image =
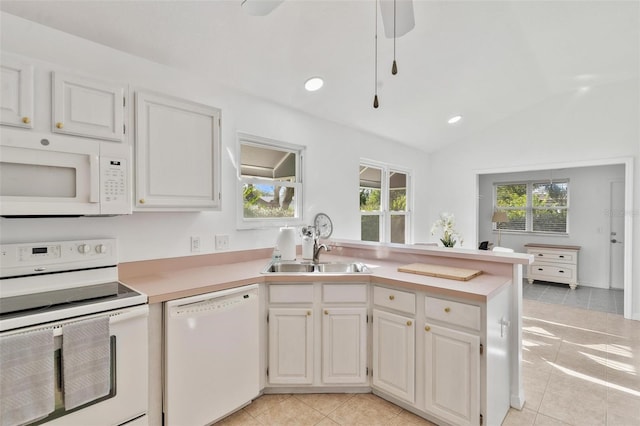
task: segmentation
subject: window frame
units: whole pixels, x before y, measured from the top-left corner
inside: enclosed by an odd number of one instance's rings
[[[306,147],[304,146],[267,138],[238,131],[237,135],[236,158],[236,175],[237,179],[236,192],[238,214],[236,216],[238,229],[259,229],[272,228],[290,225],[304,225],[304,205],[303,201],[304,185],[303,172]],[[243,194],[244,184],[256,184],[275,185],[283,187],[291,187],[295,189],[294,204],[294,217],[257,218],[244,218],[244,198]],[[247,145],[267,149],[290,152],[296,155],[295,168],[295,182],[256,177],[247,177],[242,175],[242,145]]]
[[[359,210],[360,238],[361,241],[370,242],[366,240],[362,240],[362,216],[379,216],[379,230],[380,240],[377,242],[392,244],[412,244],[412,210],[413,203],[412,180],[412,170],[404,167],[378,161],[361,158],[359,164],[358,170],[363,166],[375,168],[381,170],[381,183],[380,210],[372,211]],[[406,182],[405,193],[407,197],[406,211],[390,211],[390,179],[393,172],[403,173],[406,177]],[[404,216],[405,222],[404,243],[391,243],[391,222],[392,216]],[[360,185],[360,177],[358,183],[358,196],[362,188]]]
[[[493,211],[510,211],[525,210],[525,230],[516,230],[500,228],[500,233],[519,234],[549,236],[570,236],[570,199],[571,187],[569,179],[555,179],[552,181],[541,179],[532,179],[534,180],[518,181],[494,182],[493,187]],[[567,184],[567,190],[566,205],[553,207],[539,207],[533,206],[533,189],[535,185],[548,184],[555,184]],[[534,230],[534,211],[539,210],[551,210],[549,209],[566,210],[566,228],[564,232],[550,231],[538,231]],[[498,206],[497,198],[499,186],[507,186],[510,185],[526,185],[526,206],[522,207],[510,207]],[[492,222],[492,231],[498,231],[498,223]]]

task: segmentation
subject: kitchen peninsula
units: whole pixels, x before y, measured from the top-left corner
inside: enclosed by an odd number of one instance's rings
[[[120,264],[120,277],[123,282],[149,295],[150,309],[150,424],[158,424],[162,411],[163,369],[160,355],[164,352],[162,330],[164,302],[254,284],[259,284],[260,312],[259,336],[260,344],[259,388],[261,393],[318,392],[372,392],[429,420],[444,424],[500,424],[510,406],[520,409],[525,403],[520,369],[521,351],[522,267],[534,261],[530,255],[432,247],[396,246],[332,240],[332,252],[320,261],[361,260],[370,270],[371,274],[299,273],[261,273],[270,258],[270,249],[125,263]],[[467,282],[397,271],[398,267],[410,263],[422,263],[478,270],[483,273]],[[344,340],[328,333],[335,318],[354,321],[338,322],[356,333],[347,341],[359,340],[351,356],[330,343]],[[304,336],[283,336],[287,330],[278,328],[278,315],[287,315],[287,320],[295,320],[299,313]],[[287,371],[292,364],[278,365],[278,349],[303,356],[304,371]],[[342,355],[354,374],[343,375],[345,368],[335,366]],[[304,348],[278,347],[306,342]]]

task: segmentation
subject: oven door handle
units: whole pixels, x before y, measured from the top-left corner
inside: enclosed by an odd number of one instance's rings
[[[148,305],[140,305],[116,314],[102,313],[84,317],[81,320],[96,318],[101,316],[110,315],[110,325],[112,325],[131,319],[139,317],[147,317],[149,310]],[[62,336],[62,325],[74,322],[75,321],[63,321],[52,326],[54,337]],[[50,327],[35,326],[9,333],[6,334],[17,334],[36,330],[45,329]]]

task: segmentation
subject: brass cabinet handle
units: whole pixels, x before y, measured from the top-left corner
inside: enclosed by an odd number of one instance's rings
[[[311,315],[311,311],[307,311],[307,316],[310,316]]]
[[[431,326],[425,326],[425,331],[429,332],[431,328],[429,327]]]
[[[447,314],[448,313],[451,311],[450,307],[445,307],[444,310]]]
[[[145,199],[139,199],[139,203],[142,204],[146,203],[145,202]]]
[[[329,313],[328,310],[325,310],[324,313],[326,315],[330,314]]]
[[[389,300],[394,300],[395,298],[395,296],[393,295],[389,295]]]
[[[58,122],[57,121],[56,126],[58,129],[62,129],[64,126],[62,122]]]
[[[412,321],[407,321],[406,324],[407,326],[411,326],[412,325]]]
[[[32,121],[31,120],[29,117],[23,117],[22,120],[23,123],[28,124]]]

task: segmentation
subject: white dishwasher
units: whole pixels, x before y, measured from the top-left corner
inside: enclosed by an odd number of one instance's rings
[[[246,404],[259,394],[259,363],[258,284],[165,302],[165,343],[164,424],[171,426],[193,426],[210,424]]]

